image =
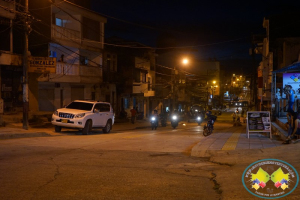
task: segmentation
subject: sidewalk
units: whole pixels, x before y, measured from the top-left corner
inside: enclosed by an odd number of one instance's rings
[[[50,122],[42,124],[43,125],[34,124],[30,124],[28,130],[23,129],[23,124],[19,122],[11,121],[6,121],[6,126],[4,127],[0,127],[0,140],[3,139],[21,138],[32,137],[37,137],[54,136],[65,135],[62,133],[58,133],[54,132],[54,128],[52,124]],[[133,124],[129,122],[123,122],[115,123],[113,126],[112,131],[119,131],[130,130],[148,128],[150,129],[150,123],[148,120],[144,119],[145,120],[138,120]]]
[[[192,156],[199,157],[209,157],[214,154],[222,154],[229,151],[242,150],[263,149],[276,147],[284,145],[282,140],[278,137],[273,134],[271,140],[268,135],[257,133],[251,133],[249,139],[247,137],[246,128],[246,124],[241,125],[243,126],[229,128],[233,130],[232,132],[225,132],[216,131],[212,134],[201,140],[198,144],[193,147],[192,152]],[[217,121],[215,127],[219,126]]]

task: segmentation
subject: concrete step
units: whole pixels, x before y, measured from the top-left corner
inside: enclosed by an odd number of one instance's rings
[[[283,140],[285,141],[287,139],[288,135],[287,131],[282,128],[280,128],[282,127],[275,122],[272,122],[272,127],[271,125],[272,133],[273,135],[277,135],[278,136]]]

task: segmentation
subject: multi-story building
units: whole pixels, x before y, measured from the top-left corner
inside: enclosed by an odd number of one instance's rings
[[[282,92],[283,87],[282,82],[282,73],[279,73],[277,79],[272,80],[272,74],[273,70],[278,70],[299,61],[300,43],[300,31],[298,26],[289,26],[287,30],[283,29],[278,29],[274,28],[283,23],[282,25],[287,21],[291,19],[283,17],[279,19],[273,18],[264,18],[263,22],[263,26],[266,30],[266,36],[264,37],[262,42],[258,44],[254,52],[262,55],[262,60],[259,65],[258,70],[258,100],[260,101],[260,105],[258,109],[263,110],[271,110],[274,106],[274,101],[272,102],[272,98],[275,99],[276,90],[277,88]],[[272,81],[274,82],[272,86]],[[279,82],[276,84],[274,83]]]
[[[0,4],[1,8],[0,15],[0,28],[1,30],[0,35],[1,39],[0,48],[0,84],[1,88],[0,95],[0,113],[7,112],[22,110],[22,84],[21,79],[22,75],[22,57],[20,49],[20,44],[16,41],[20,36],[20,25],[14,23],[16,18],[15,5],[15,1],[1,1]]]
[[[45,1],[37,1],[31,0],[29,6],[29,10],[37,21],[33,22],[29,40],[29,49],[33,57],[49,57],[56,58],[55,72],[36,71],[29,73],[29,107],[30,111],[52,111],[67,104],[76,99],[91,99],[95,100],[115,102],[116,96],[116,88],[113,86],[102,86],[103,79],[102,70],[103,66],[104,30],[104,25],[106,22],[106,18],[92,11],[69,2],[63,1],[56,1],[52,5]]]
[[[154,50],[139,43],[118,38],[108,38],[106,42],[110,44],[105,47],[105,63],[110,59],[110,63],[111,69],[115,70],[119,73],[109,73],[115,77],[110,77],[111,83],[115,83],[117,90],[117,103],[116,114],[117,114],[124,110],[130,115],[130,110],[133,108],[137,108],[139,113],[139,117],[148,117],[154,109],[158,109],[160,103],[154,98],[155,94],[155,54]]]

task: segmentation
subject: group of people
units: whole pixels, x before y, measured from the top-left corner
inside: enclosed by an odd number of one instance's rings
[[[288,122],[286,123],[288,131],[288,137],[286,141],[283,143],[291,143],[289,142],[293,139],[297,139],[295,137],[298,135],[300,135],[300,111],[299,107],[297,112],[296,112],[292,109],[289,107],[287,111],[287,118]]]

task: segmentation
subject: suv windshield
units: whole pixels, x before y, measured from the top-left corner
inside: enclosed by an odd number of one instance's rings
[[[82,102],[73,102],[69,104],[66,108],[73,109],[84,110],[88,111],[92,110],[92,108],[94,104]]]

